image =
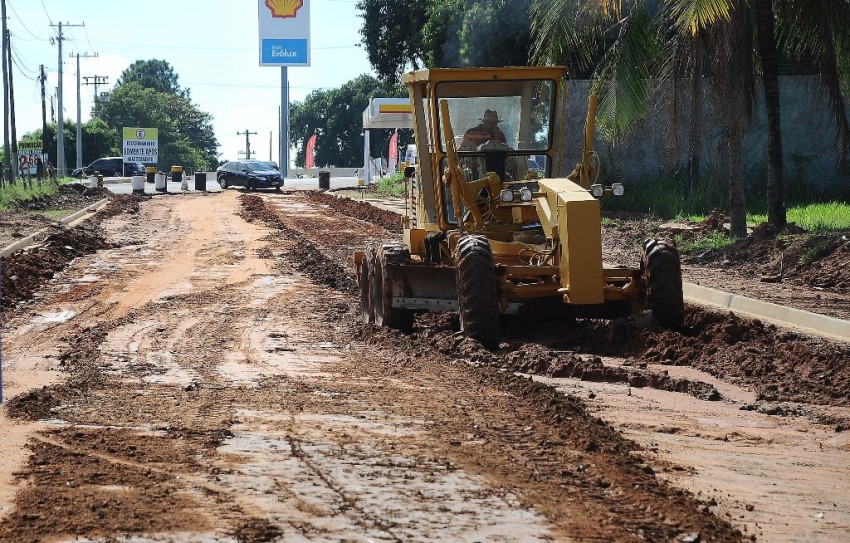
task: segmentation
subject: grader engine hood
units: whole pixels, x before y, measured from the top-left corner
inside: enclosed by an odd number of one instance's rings
[[[546,235],[558,244],[559,265],[562,287],[559,291],[568,303],[577,304],[599,304],[604,302],[604,277],[602,260],[600,203],[586,190],[569,179],[545,179],[539,181],[540,191],[536,204],[539,217]]]

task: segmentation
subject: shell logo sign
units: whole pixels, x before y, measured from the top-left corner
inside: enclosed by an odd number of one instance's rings
[[[310,66],[310,3],[314,0],[257,0],[258,11],[260,66]]]
[[[266,0],[265,5],[272,11],[272,17],[281,18],[294,18],[299,9],[303,7],[303,0]]]

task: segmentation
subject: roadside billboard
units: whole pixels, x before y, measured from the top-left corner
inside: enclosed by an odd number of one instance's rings
[[[138,162],[154,164],[158,162],[158,128],[123,127],[123,158],[124,162]]]
[[[18,143],[18,170],[21,175],[37,175],[37,160],[40,156],[44,161],[44,156],[41,141],[23,141]]]
[[[258,0],[259,18],[259,32],[260,66],[310,66],[310,27],[309,6],[310,0]]]

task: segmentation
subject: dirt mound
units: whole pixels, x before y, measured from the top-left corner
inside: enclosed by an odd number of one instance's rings
[[[777,280],[791,279],[808,285],[844,293],[850,292],[850,277],[839,272],[850,264],[850,242],[846,233],[824,233],[810,234],[793,228],[777,233],[770,225],[764,224],[755,229],[752,235],[729,246],[709,253],[699,260],[703,263],[715,263],[724,268],[735,269],[746,274],[773,277]]]
[[[56,393],[54,387],[46,387],[46,386],[14,397],[7,403],[6,407],[8,416],[13,419],[35,421],[49,418],[51,410],[61,403],[61,395]]]
[[[3,259],[2,290],[2,305],[5,311],[20,301],[30,298],[43,282],[52,279],[55,274],[65,268],[73,259],[109,246],[102,236],[95,231],[81,228],[63,228],[55,227],[54,231],[39,245],[17,253]]]
[[[21,203],[16,207],[31,211],[66,210],[73,210],[83,208],[98,201],[111,196],[111,192],[104,188],[90,188],[78,183],[61,184],[55,193],[49,196],[39,196]]]
[[[289,241],[285,256],[288,262],[299,271],[303,272],[313,280],[330,288],[353,294],[357,289],[354,279],[347,270],[344,263],[340,263],[324,253],[298,232],[287,227],[271,206],[267,206],[261,197],[249,195],[241,195],[242,210],[240,214],[248,223],[258,221],[272,228],[280,230]]]
[[[329,206],[340,213],[376,224],[391,232],[400,233],[403,231],[400,214],[377,208],[365,202],[360,202],[347,198],[339,198],[323,193],[314,191],[310,191],[306,193],[307,198],[311,201]]]
[[[695,307],[688,307],[686,318],[688,332],[644,331],[637,342],[637,358],[644,361],[678,365],[688,365],[725,380],[750,387],[757,391],[760,401],[790,401],[834,405],[850,405],[850,347],[782,330],[757,320],[740,317],[734,314],[714,312]]]
[[[148,195],[132,194],[130,195],[116,195],[112,196],[109,202],[103,208],[99,210],[98,216],[99,220],[103,220],[109,218],[125,213],[130,214],[137,214],[139,211],[139,206],[142,201],[148,200],[152,197]]]
[[[754,388],[762,401],[794,401],[834,405],[850,405],[850,350],[846,347],[784,331],[763,322],[687,306],[687,329],[683,332],[639,329],[627,322],[620,322],[614,328],[606,321],[578,320],[553,318],[550,310],[533,311],[521,318],[504,318],[502,347],[495,355],[459,333],[459,324],[454,314],[425,314],[417,316],[416,333],[437,351],[472,363],[543,375],[556,375],[619,382],[692,394],[705,399],[718,399],[719,395],[713,387],[701,382],[680,382],[661,372],[644,372],[647,363],[689,365],[718,377]],[[603,233],[618,240],[636,260],[638,245],[658,223],[643,215],[617,214],[608,219]],[[766,227],[762,227],[740,244],[749,243],[752,250],[772,246],[778,238]],[[626,356],[629,368],[600,367],[599,356]],[[847,242],[817,262],[822,266],[848,257]],[[724,217],[717,212],[705,225],[713,229]],[[839,280],[845,280],[838,264],[833,269]],[[531,350],[532,342],[545,347],[543,351]],[[627,247],[629,240],[636,245],[634,249]],[[748,253],[742,249],[740,259]]]

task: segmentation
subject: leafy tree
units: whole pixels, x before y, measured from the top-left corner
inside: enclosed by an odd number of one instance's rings
[[[101,116],[108,126],[120,131],[125,127],[137,126],[159,128],[159,164],[168,167],[172,165],[181,165],[188,170],[201,170],[210,168],[217,163],[217,154],[218,144],[211,124],[212,118],[209,114],[201,111],[187,98],[181,95],[161,92],[151,88],[146,88],[136,81],[118,86],[111,94],[109,102],[101,104]]]
[[[82,162],[84,166],[99,158],[110,156],[119,156],[121,152],[118,144],[118,135],[115,129],[111,128],[100,118],[92,118],[81,126],[82,146]],[[64,125],[64,143],[66,160],[67,164],[74,164],[76,157],[76,123],[67,121]],[[58,127],[56,123],[47,124],[47,150],[49,163],[56,165],[56,136]],[[42,134],[42,129],[37,129],[31,133],[25,134],[23,140],[41,140]]]
[[[428,20],[428,1],[414,0],[360,0],[356,6],[364,12],[361,30],[362,42],[365,46],[370,64],[382,78],[388,81],[396,81],[407,65],[419,69],[424,53],[421,33],[415,30],[423,27]]]
[[[178,81],[178,77],[169,63],[164,60],[151,59],[153,60],[137,60],[123,71],[116,84],[116,88],[131,83],[138,83],[143,87],[153,89],[163,93],[176,95],[189,99],[189,89],[182,89]]]
[[[362,115],[372,97],[407,97],[407,92],[402,88],[384,83],[368,75],[362,75],[339,88],[328,90],[315,90],[308,95],[303,102],[296,102],[292,105],[290,115],[290,131],[292,143],[298,147],[296,163],[304,165],[306,141],[314,134],[318,135],[315,150],[315,164],[345,166],[360,165],[363,161],[363,148],[364,144]],[[370,135],[371,154],[376,157],[385,156],[392,130],[384,130],[385,134],[379,135],[373,130]],[[399,145],[404,145],[412,136],[400,133]]]
[[[419,2],[412,0],[359,0],[357,6],[362,12],[361,36],[372,66],[383,80],[397,82],[401,74],[409,68],[417,69],[422,65],[429,67],[451,67],[527,65],[529,60],[530,36],[529,8],[532,0],[427,0]]]

